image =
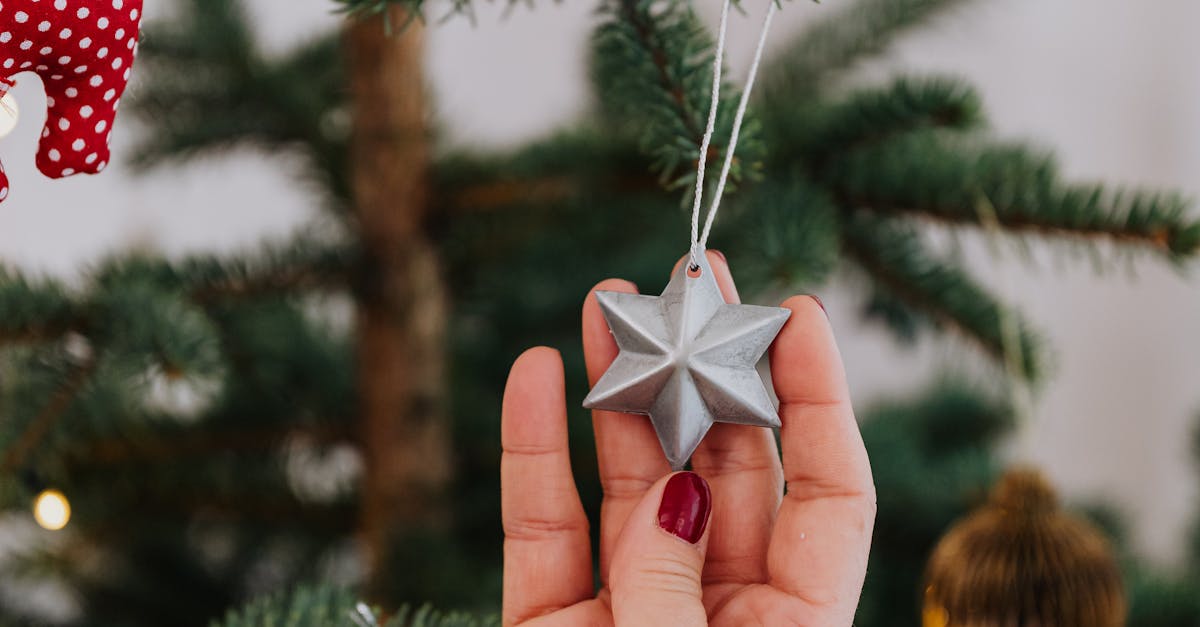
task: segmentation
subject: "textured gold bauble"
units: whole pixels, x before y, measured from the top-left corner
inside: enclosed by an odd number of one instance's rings
[[[924,590],[923,627],[1122,627],[1125,623],[1126,603],[1119,571],[1108,541],[1093,525],[1060,509],[1053,489],[1037,471],[1021,469],[1008,472],[994,489],[989,502],[954,525],[938,544],[928,563]]]

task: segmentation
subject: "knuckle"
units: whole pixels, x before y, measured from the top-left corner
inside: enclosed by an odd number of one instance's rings
[[[674,554],[663,554],[640,559],[628,569],[613,569],[612,586],[614,595],[624,595],[631,592],[642,593],[696,595],[699,591],[700,569],[696,559]]]
[[[550,455],[559,454],[564,452],[564,446],[556,442],[547,444],[531,443],[510,443],[502,444],[502,452],[509,455],[521,457],[541,457]]]
[[[543,541],[560,537],[567,534],[589,533],[589,526],[586,517],[554,518],[523,515],[506,518],[503,522],[503,529],[506,540],[525,541]]]
[[[655,481],[647,478],[634,476],[617,476],[602,477],[601,486],[605,496],[611,498],[622,499],[639,497],[647,491],[653,485]]]

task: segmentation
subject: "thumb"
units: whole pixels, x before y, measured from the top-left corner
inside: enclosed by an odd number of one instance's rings
[[[694,472],[679,472],[661,479],[647,491],[629,516],[616,542],[609,577],[615,627],[654,626],[699,626],[707,624],[702,598],[701,576],[708,539],[707,526],[711,511],[711,494],[707,482]]]

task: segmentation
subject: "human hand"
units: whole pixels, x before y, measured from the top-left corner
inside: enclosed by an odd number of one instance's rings
[[[596,410],[593,419],[602,487],[599,570],[601,589],[596,593],[588,525],[570,469],[562,362],[555,350],[532,348],[516,359],[507,384],[502,411],[502,504],[505,535],[503,621],[505,626],[650,625],[761,625],[848,626],[852,622],[865,574],[875,511],[875,492],[867,456],[851,408],[842,363],[824,310],[815,298],[800,295],[783,302],[793,312],[772,346],[770,357],[775,390],[780,399],[782,462],[771,430],[717,422],[692,456],[693,473],[671,473],[650,421],[644,416]],[[593,386],[619,352],[594,297],[595,290],[637,292],[634,284],[611,278],[595,286],[583,306],[583,339],[589,380]],[[709,260],[727,302],[740,302],[724,257],[709,251]]]

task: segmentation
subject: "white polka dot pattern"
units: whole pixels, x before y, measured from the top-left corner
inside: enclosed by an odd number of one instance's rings
[[[102,171],[109,161],[108,143],[111,126],[130,75],[129,70],[136,53],[143,0],[0,0],[0,91],[4,90],[17,72],[31,70],[39,74],[47,92],[48,114],[37,157],[37,166],[47,176],[58,178],[78,173],[96,173]],[[8,180],[0,164],[0,202],[9,196]]]

